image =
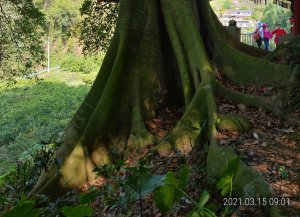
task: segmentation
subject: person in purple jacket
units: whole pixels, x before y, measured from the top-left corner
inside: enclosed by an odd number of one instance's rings
[[[265,46],[265,50],[269,51],[269,40],[272,39],[273,36],[272,33],[271,34],[267,27],[267,24],[264,23],[262,26],[263,28],[263,39]]]

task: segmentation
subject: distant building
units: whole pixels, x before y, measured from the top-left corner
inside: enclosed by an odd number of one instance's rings
[[[252,13],[252,10],[227,10],[222,14],[221,14],[219,18],[221,22],[224,26],[228,26],[229,21],[231,20],[235,20],[237,24],[237,27],[242,28],[246,28],[253,27],[255,24],[250,20],[246,19],[247,17],[251,17]]]
[[[252,10],[226,10],[224,14],[221,16],[224,18],[228,17],[231,18],[235,18],[239,19],[237,18],[251,17],[252,13]]]

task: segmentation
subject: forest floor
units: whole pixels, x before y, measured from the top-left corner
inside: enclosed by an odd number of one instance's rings
[[[218,110],[219,114],[237,114],[242,115],[248,118],[252,125],[252,129],[246,133],[234,132],[223,132],[218,134],[218,141],[219,145],[233,147],[241,157],[244,163],[259,172],[267,183],[273,188],[277,198],[284,198],[289,200],[290,205],[280,206],[279,209],[285,216],[296,217],[300,212],[300,133],[299,126],[293,121],[280,119],[271,113],[255,107],[236,104],[222,98],[217,98]],[[218,206],[217,213],[224,211],[223,200],[219,192],[216,188],[214,179],[206,175],[205,167],[208,148],[204,145],[198,145],[194,149],[188,156],[184,157],[175,155],[167,157],[153,156],[148,163],[152,167],[151,172],[158,174],[165,174],[169,171],[179,171],[182,167],[187,166],[192,169],[189,178],[189,183],[185,191],[190,196],[185,197],[170,210],[167,215],[162,215],[155,206],[151,195],[143,199],[142,203],[136,202],[134,206],[130,208],[132,216],[140,216],[141,209],[144,216],[184,216],[192,210],[193,204],[189,197],[193,198],[197,202],[202,191],[208,190],[211,196],[210,203]],[[155,118],[147,122],[147,126],[151,133],[160,137],[164,137],[175,125],[181,115],[180,110],[173,108],[167,108]],[[281,91],[275,88],[266,87],[236,86],[223,80],[222,82],[231,89],[249,94],[271,97]],[[251,216],[256,217],[265,216],[262,211],[262,207],[256,206],[236,206],[229,209],[232,217],[249,217]],[[123,211],[128,212],[128,208],[120,206],[108,208],[104,213],[101,204],[101,199],[93,205],[95,205],[95,209],[99,211],[100,216],[120,216]],[[136,153],[132,153],[127,161],[133,165],[144,157]],[[300,112],[300,108],[294,108],[290,113],[292,117],[299,117]],[[143,150],[144,155],[147,149]]]
[[[300,140],[299,126],[291,120],[282,120],[272,114],[261,109],[245,106],[240,104],[236,105],[224,99],[219,99],[218,103],[220,113],[242,114],[250,120],[253,126],[252,130],[246,133],[225,133],[220,135],[219,144],[226,145],[231,145],[235,147],[237,152],[242,156],[245,163],[258,171],[276,192],[276,196],[280,198],[289,198],[291,202],[290,206],[283,207],[284,213],[288,213],[292,216],[300,213],[300,148],[299,144]],[[272,95],[276,90],[267,87],[261,88],[243,87],[244,90],[239,90],[249,94],[262,95]],[[296,108],[290,112],[290,116],[295,117],[299,117],[300,112],[299,108]]]

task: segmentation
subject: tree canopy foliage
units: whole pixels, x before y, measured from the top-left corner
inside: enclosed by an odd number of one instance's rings
[[[43,37],[45,33],[44,29],[45,23],[45,18],[38,8],[32,0],[21,1],[9,0],[4,0],[0,2],[0,79],[11,79],[18,76],[29,74],[35,66],[42,64],[44,57],[44,42]]]
[[[112,3],[102,2],[98,3],[95,1],[89,0],[85,0],[80,10],[81,14],[85,19],[81,22],[81,33],[80,40],[83,45],[83,54],[96,54],[100,51],[105,51],[108,47],[110,43],[110,39],[112,38],[116,24],[117,20],[118,12],[118,3]]]
[[[277,23],[281,24],[284,29],[288,30],[290,27],[289,16],[290,18],[291,14],[290,10],[286,9],[272,3],[269,3],[265,8],[262,21],[266,23],[272,28],[274,28]]]
[[[46,20],[47,24],[47,29],[50,33],[51,38],[56,39],[61,39],[64,45],[69,37],[73,31],[81,20],[79,9],[82,3],[82,0],[66,0],[62,1],[58,0],[36,0],[37,3],[41,9],[41,10],[45,15]]]

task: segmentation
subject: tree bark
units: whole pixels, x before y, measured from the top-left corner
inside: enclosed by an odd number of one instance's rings
[[[31,195],[43,193],[50,194],[57,193],[57,184],[63,188],[75,188],[92,181],[95,177],[92,169],[96,166],[113,162],[122,158],[125,150],[142,148],[151,144],[157,144],[153,150],[162,155],[167,155],[171,152],[180,152],[184,154],[190,152],[195,145],[210,144],[208,159],[208,173],[216,176],[220,175],[228,161],[237,155],[231,149],[219,147],[214,137],[217,132],[216,127],[218,117],[215,96],[220,95],[235,102],[262,107],[279,114],[275,102],[259,97],[234,92],[223,86],[221,82],[217,80],[217,70],[233,82],[241,84],[283,86],[288,87],[293,72],[288,66],[275,64],[260,58],[263,54],[260,50],[231,41],[229,36],[216,18],[207,0],[121,0],[119,18],[114,36],[99,73],[89,93],[72,120],[66,132],[65,142],[56,155],[56,161],[62,163],[53,166],[51,170],[43,173]],[[149,133],[145,125],[146,121],[154,117],[161,108],[174,105],[185,106],[185,112],[173,130],[164,139],[159,139]],[[273,192],[257,173],[242,164],[237,178],[242,180],[237,186],[237,193],[245,197],[244,186],[250,186],[256,194],[266,197],[271,196]],[[272,208],[272,215],[276,213],[276,208]],[[254,180],[260,180],[258,185]]]

